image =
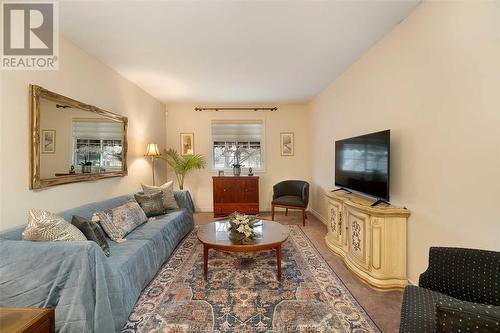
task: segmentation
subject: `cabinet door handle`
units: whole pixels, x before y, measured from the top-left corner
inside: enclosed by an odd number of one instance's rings
[[[227,190],[228,189],[223,189],[223,192],[226,192]]]

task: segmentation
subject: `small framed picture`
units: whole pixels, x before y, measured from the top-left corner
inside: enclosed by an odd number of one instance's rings
[[[56,131],[54,130],[42,130],[41,137],[41,152],[45,154],[51,154],[55,153],[56,149]]]
[[[224,176],[224,170],[219,170],[218,172],[218,176]]]
[[[180,146],[181,154],[182,156],[193,155],[194,153],[194,133],[181,133],[180,136],[180,142],[181,148]]]
[[[280,135],[281,156],[293,156],[294,154],[294,133],[292,132],[281,132]]]

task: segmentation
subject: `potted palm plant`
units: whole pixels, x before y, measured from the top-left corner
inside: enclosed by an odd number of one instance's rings
[[[185,156],[181,156],[176,150],[171,148],[172,149],[167,150],[166,149],[162,155],[157,157],[167,162],[174,172],[176,176],[180,189],[183,190],[184,186],[184,181],[186,174],[192,170],[197,169],[201,169],[205,168],[206,164],[206,160],[202,155],[196,154]]]

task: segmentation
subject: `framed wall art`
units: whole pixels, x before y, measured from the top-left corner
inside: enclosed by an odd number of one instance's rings
[[[42,130],[41,141],[41,152],[44,154],[54,154],[56,151],[56,131],[54,130]]]
[[[293,156],[294,154],[294,133],[292,132],[284,132],[280,133],[280,146],[281,156]]]
[[[181,133],[180,136],[180,147],[181,155],[184,156],[193,155],[194,153],[194,133]]]

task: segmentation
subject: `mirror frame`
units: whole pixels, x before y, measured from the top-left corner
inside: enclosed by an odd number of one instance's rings
[[[122,177],[128,175],[127,162],[127,155],[128,145],[127,138],[128,118],[99,108],[91,105],[80,102],[45,89],[41,86],[30,84],[30,141],[31,145],[30,150],[30,190],[39,189],[64,184],[88,181],[93,181],[106,178],[117,177]],[[122,170],[109,172],[71,175],[40,179],[40,156],[41,152],[40,141],[40,136],[41,132],[40,125],[40,99],[43,98],[59,103],[63,103],[72,107],[95,113],[102,116],[115,121],[121,122],[123,126],[122,149]]]

